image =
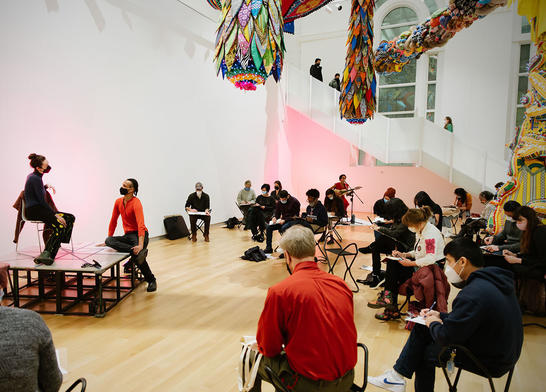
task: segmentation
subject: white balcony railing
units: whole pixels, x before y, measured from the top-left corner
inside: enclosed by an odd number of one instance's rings
[[[405,118],[388,118],[378,113],[375,114],[374,119],[358,126],[352,125],[339,117],[339,92],[329,87],[327,81],[323,83],[311,77],[294,66],[285,63],[283,73],[282,85],[285,104],[305,114],[314,121],[381,161],[391,164],[402,163],[412,163],[424,167],[449,180],[474,192],[478,192],[484,189],[491,189],[493,184],[506,178],[508,163],[491,157],[487,152],[467,143],[441,127],[421,117]]]

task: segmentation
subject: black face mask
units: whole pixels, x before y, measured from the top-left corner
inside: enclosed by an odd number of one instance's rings
[[[49,165],[45,168],[47,169],[44,169],[43,173],[49,173],[51,170],[51,166]]]
[[[279,186],[275,186],[274,188],[275,190],[279,190]]]
[[[459,289],[463,289],[466,285],[466,280],[462,280],[464,281],[456,283],[451,283],[453,286]]]
[[[119,191],[121,195],[126,195],[128,194],[128,190],[126,188],[120,187]]]

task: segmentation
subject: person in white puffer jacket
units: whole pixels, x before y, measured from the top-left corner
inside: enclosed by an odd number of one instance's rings
[[[416,269],[437,263],[441,263],[445,258],[443,253],[445,244],[443,236],[436,226],[429,222],[432,212],[428,206],[420,208],[409,209],[402,219],[402,223],[407,226],[409,230],[415,232],[416,238],[414,250],[406,253],[397,251],[393,251],[392,255],[397,259],[388,259],[385,277],[385,290],[380,293],[377,300],[368,302],[368,306],[372,308],[386,308],[383,312],[376,314],[375,317],[381,320],[386,321],[400,318],[400,313],[398,309],[398,292],[399,288],[406,280],[410,278]]]

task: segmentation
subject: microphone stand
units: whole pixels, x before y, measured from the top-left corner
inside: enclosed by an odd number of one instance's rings
[[[363,204],[364,204],[361,198],[354,192],[356,192],[354,189],[350,191],[351,209],[351,218],[350,223],[353,224],[355,223],[354,204],[354,196],[356,196],[359,201]]]

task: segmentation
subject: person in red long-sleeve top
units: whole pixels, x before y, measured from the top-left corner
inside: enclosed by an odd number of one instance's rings
[[[152,292],[157,290],[157,284],[156,279],[151,271],[146,259],[148,252],[147,247],[149,239],[149,235],[144,222],[143,208],[141,202],[136,196],[138,192],[138,184],[137,180],[131,178],[124,181],[120,190],[120,194],[124,196],[117,199],[115,202],[109,226],[108,235],[105,241],[106,245],[120,252],[124,252],[131,253],[130,265],[137,265],[148,284],[147,291]],[[114,236],[115,231],[118,219],[121,214],[124,232],[124,236]]]
[[[315,250],[314,238],[311,230],[301,225],[295,225],[287,230],[283,235],[280,246],[284,249],[287,268],[292,275],[269,289],[262,314],[259,320],[256,339],[257,347],[263,356],[259,366],[258,375],[251,392],[260,392],[262,381],[272,382],[264,369],[267,365],[276,374],[291,391],[300,392],[327,391],[350,391],[354,377],[354,370],[357,360],[357,334],[354,321],[353,296],[351,291],[343,280],[320,269],[314,260]]]

